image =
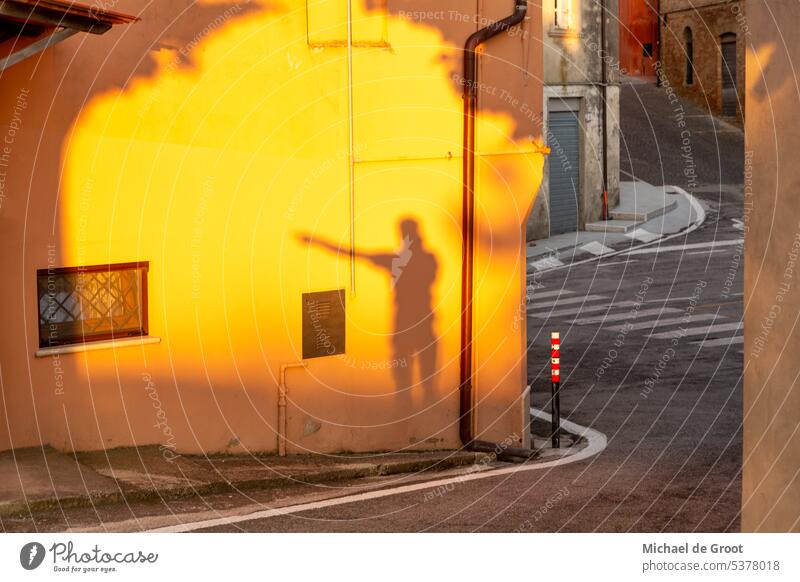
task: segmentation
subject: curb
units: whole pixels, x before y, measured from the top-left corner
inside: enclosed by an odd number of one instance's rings
[[[403,485],[366,492],[356,493],[322,500],[269,508],[258,511],[212,518],[206,518],[142,530],[148,533],[182,533],[245,522],[295,514],[301,512],[341,506],[368,500],[387,498],[392,496],[430,489],[446,488],[455,483],[464,483],[514,475],[526,472],[548,469],[585,460],[603,452],[609,442],[606,435],[589,427],[582,426],[563,418],[562,425],[564,430],[585,440],[588,445],[573,454],[560,458],[531,463],[514,464],[510,466]],[[530,407],[531,416],[550,420],[550,415],[542,410]]]
[[[264,490],[308,484],[333,483],[347,480],[421,472],[432,472],[474,464],[489,455],[483,453],[459,452],[437,459],[412,460],[370,465],[363,464],[355,467],[327,470],[314,473],[291,475],[261,479],[251,479],[239,481],[217,481],[199,484],[174,487],[166,489],[135,489],[123,490],[127,486],[118,482],[119,491],[110,493],[91,493],[84,495],[6,503],[0,504],[0,517],[21,517],[31,512],[70,508],[94,507],[129,502],[185,499],[207,495],[247,491]]]
[[[664,185],[664,189],[673,191],[674,193],[683,195],[687,200],[697,215],[697,217],[693,223],[685,229],[666,236],[661,236],[651,241],[622,249],[609,253],[575,261],[563,265],[541,269],[532,272],[528,271],[526,276],[539,275],[565,269],[595,261],[621,255],[645,247],[655,245],[679,236],[686,236],[700,227],[706,221],[706,213],[702,206],[694,196],[677,186]]]

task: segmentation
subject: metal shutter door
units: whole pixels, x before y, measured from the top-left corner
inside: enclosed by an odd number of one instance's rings
[[[554,111],[549,113],[548,144],[551,148],[551,153],[548,157],[549,171],[549,197],[550,235],[578,230],[578,204],[577,200],[579,189],[579,146],[578,119],[575,111]]]
[[[722,114],[726,116],[735,116],[737,112],[737,82],[736,73],[737,69],[736,48],[736,42],[723,42],[721,46],[722,60]]]

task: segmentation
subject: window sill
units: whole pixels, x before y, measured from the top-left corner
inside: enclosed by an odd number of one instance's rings
[[[553,27],[548,31],[549,37],[572,38],[581,38],[582,36],[581,32],[577,28],[571,29],[562,29]]]
[[[40,358],[55,355],[83,352],[107,349],[113,349],[137,346],[161,343],[161,337],[145,336],[137,337],[114,340],[101,341],[79,344],[73,344],[43,348],[38,349],[35,353],[35,357]]]

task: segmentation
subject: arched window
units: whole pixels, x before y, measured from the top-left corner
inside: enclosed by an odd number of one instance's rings
[[[684,31],[685,67],[685,84],[689,85],[693,84],[693,48],[692,31],[690,27],[686,27]]]

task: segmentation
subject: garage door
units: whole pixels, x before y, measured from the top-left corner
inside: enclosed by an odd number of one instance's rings
[[[551,152],[548,157],[549,171],[549,210],[551,235],[578,230],[579,158],[579,126],[576,111],[551,111],[548,116],[548,139]]]
[[[723,95],[722,114],[726,116],[735,116],[737,113],[737,75],[736,43],[735,36],[733,40],[724,40],[721,45],[722,59],[722,91]]]

